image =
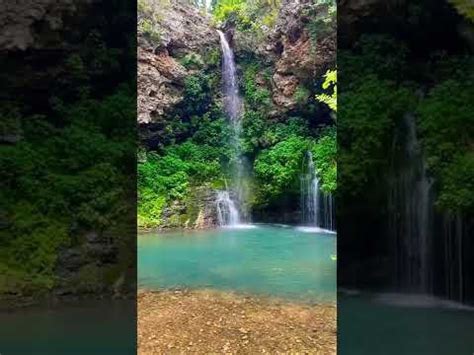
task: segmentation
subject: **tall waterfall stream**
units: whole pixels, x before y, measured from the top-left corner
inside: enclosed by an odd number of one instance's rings
[[[219,191],[216,202],[218,213],[218,221],[221,226],[228,226],[237,225],[248,220],[248,213],[246,205],[248,191],[246,182],[247,172],[245,161],[241,153],[240,145],[241,125],[241,118],[243,107],[238,85],[235,60],[233,51],[224,33],[218,30],[220,38],[223,58],[222,63],[222,71],[224,102],[224,108],[232,126],[232,132],[231,143],[234,153],[234,160],[232,166],[232,181],[231,192],[228,188],[224,191]]]

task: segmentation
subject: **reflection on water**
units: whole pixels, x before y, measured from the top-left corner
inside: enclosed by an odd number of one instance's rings
[[[107,301],[79,302],[58,306],[45,308],[35,307],[15,310],[8,313],[4,312],[0,313],[0,353],[5,355],[16,354],[125,354],[129,355],[136,354],[136,319],[135,300],[129,301]]]
[[[209,287],[219,289],[317,301],[334,301],[336,292],[336,263],[332,257],[336,252],[336,236],[325,233],[308,233],[292,228],[282,228],[274,226],[259,225],[251,229],[222,229],[205,231],[182,232],[163,234],[149,234],[140,236],[138,240],[138,277],[139,287],[151,289],[178,287]]]
[[[366,294],[353,292],[338,295],[338,347],[340,355],[363,355],[372,354],[397,355],[401,354],[412,355],[441,355],[474,354],[474,312],[470,309],[464,307],[456,308],[452,304],[422,296],[394,294]]]

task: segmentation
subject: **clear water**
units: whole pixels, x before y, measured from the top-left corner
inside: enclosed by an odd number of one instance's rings
[[[411,355],[441,355],[474,354],[474,311],[460,307],[455,308],[451,303],[444,304],[427,299],[418,301],[411,296],[407,301],[402,296],[392,301],[392,296],[363,294],[349,296],[345,295],[338,295],[338,349],[340,355],[360,355],[373,354],[396,355],[402,354]]]
[[[179,287],[202,288],[210,288],[318,302],[334,302],[336,295],[336,262],[334,256],[336,252],[336,239],[334,234],[318,232],[305,232],[292,227],[259,225],[255,228],[222,229],[206,231],[180,232],[164,234],[149,234],[138,236],[138,282],[140,288],[155,289]]]

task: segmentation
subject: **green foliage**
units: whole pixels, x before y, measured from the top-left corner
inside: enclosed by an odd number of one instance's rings
[[[471,20],[474,21],[474,3],[470,0],[448,0],[457,10],[458,12],[466,17]]]
[[[305,14],[309,20],[306,25],[312,41],[314,44],[320,39],[326,37],[329,33],[334,31],[336,26],[337,18],[337,8],[335,0],[316,0],[311,8],[308,9]]]
[[[159,227],[162,222],[162,213],[166,202],[165,197],[155,192],[151,189],[145,187],[140,190],[137,211],[137,222],[138,226],[144,228],[148,228]]]
[[[214,21],[218,24],[221,24],[227,21],[232,21],[240,31],[248,31],[257,34],[269,29],[275,24],[280,6],[280,0],[217,0],[213,10]]]
[[[187,115],[200,114],[204,114],[208,109],[212,101],[212,93],[211,89],[212,85],[211,81],[212,77],[202,73],[200,73],[195,75],[189,76],[185,78],[185,86],[184,91],[185,97],[184,102]]]
[[[278,143],[271,148],[263,151],[257,156],[254,165],[255,177],[260,188],[259,191],[260,195],[258,199],[260,204],[276,199],[286,192],[299,188],[299,176],[301,172],[301,163],[304,156],[304,152],[309,148],[309,141],[301,137],[295,136],[290,136],[285,140]]]
[[[140,161],[138,167],[138,227],[148,228],[161,226],[163,222],[162,214],[164,209],[177,201],[185,201],[192,186],[198,186],[208,181],[214,181],[222,179],[222,171],[220,160],[223,149],[219,147],[214,147],[204,144],[198,145],[189,140],[181,144],[169,146],[161,156],[155,153],[147,153]]]
[[[444,209],[452,212],[471,213],[474,211],[474,154],[471,152],[467,152],[463,154],[456,155],[453,159],[441,172],[440,181],[441,179],[441,190],[437,201],[438,205]]]
[[[337,145],[336,131],[335,127],[325,130],[320,138],[319,137],[311,149],[314,157],[317,157],[316,162],[316,173],[321,182],[321,190],[325,192],[332,192],[336,191],[337,185]]]
[[[471,147],[474,134],[472,113],[474,109],[474,105],[471,99],[474,94],[474,80],[466,75],[463,81],[449,79],[439,84],[431,90],[426,99],[421,102],[417,110],[420,133],[429,168],[438,180],[440,185],[439,204],[442,208],[454,211],[472,211],[474,207],[474,198],[472,187],[473,175],[472,171],[473,155]]]
[[[150,0],[138,0],[137,3],[137,9],[138,13],[140,13],[147,14],[152,12],[152,9]]]
[[[295,91],[294,96],[294,98],[299,105],[302,105],[306,103],[310,95],[310,93],[308,89],[301,85],[299,85]]]
[[[239,22],[247,23],[251,20],[244,18],[243,13],[243,9],[245,5],[245,0],[221,0],[216,5],[213,12],[214,20],[219,23],[225,21],[232,16],[239,18]]]
[[[200,55],[196,53],[187,53],[180,61],[180,63],[187,69],[192,69],[196,70],[197,69],[201,69],[204,65],[204,63]]]
[[[205,55],[205,59],[204,62],[210,67],[219,67],[221,60],[221,52],[218,48],[214,48],[207,51]]]
[[[416,101],[411,91],[404,88],[397,88],[394,84],[371,75],[363,78],[352,87],[339,95],[340,116],[345,118],[339,121],[338,126],[339,147],[338,158],[340,168],[339,173],[344,184],[338,187],[350,195],[354,195],[365,189],[366,185],[383,179],[379,172],[387,171],[389,162],[387,156],[391,147],[393,132],[396,122],[412,109]]]
[[[244,153],[256,154],[260,150],[270,147],[284,140],[291,135],[303,136],[309,136],[310,134],[307,123],[304,119],[296,117],[291,117],[285,122],[273,122],[268,120],[263,112],[247,110],[245,113],[242,120],[243,121],[242,138],[242,149]]]
[[[61,42],[68,50],[55,52],[54,61],[44,60],[43,52],[32,48],[29,52],[28,61],[36,64],[34,69],[23,59],[1,61],[5,68],[2,79],[6,84],[2,94],[2,134],[9,142],[0,146],[0,180],[2,184],[0,195],[2,201],[0,239],[0,294],[36,296],[64,284],[64,277],[57,278],[57,272],[64,264],[58,266],[64,248],[75,248],[81,263],[91,256],[89,249],[83,247],[85,235],[93,232],[102,240],[108,240],[116,258],[114,279],[100,286],[109,287],[125,271],[122,265],[132,262],[130,250],[123,252],[131,234],[119,228],[117,233],[108,234],[116,227],[126,225],[131,214],[130,201],[134,189],[136,164],[134,154],[136,138],[136,45],[134,40],[136,29],[133,25],[135,14],[129,17],[136,5],[123,0],[107,2],[107,6],[98,6],[87,13],[87,22],[69,21],[67,35],[59,33],[47,38],[51,49]],[[28,87],[28,95],[18,95],[18,81]]]
[[[208,145],[212,147],[220,147],[223,153],[226,149],[226,147],[231,136],[231,130],[226,119],[220,115],[213,119],[210,113],[207,113],[201,117],[197,117],[192,121],[195,128],[195,132],[192,137],[192,142],[198,145]]]
[[[253,63],[245,67],[243,78],[243,91],[246,100],[253,108],[258,109],[262,106],[267,106],[271,103],[270,92],[267,88],[259,86],[256,82],[256,79],[259,74],[259,67],[257,63]]]
[[[139,0],[137,4],[138,20],[137,28],[138,30],[138,34],[142,35],[149,40],[152,44],[156,45],[160,43],[161,39],[161,32],[159,26],[159,10],[164,6],[169,6],[169,1],[165,0]]]
[[[157,24],[153,21],[149,19],[145,18],[138,23],[138,29],[139,33],[140,33],[151,41],[155,45],[159,43],[161,39],[161,34]]]
[[[371,35],[363,34],[356,44],[354,50],[350,53],[346,51],[342,50],[338,52],[338,67],[344,68],[344,72],[340,80],[344,80],[343,85],[349,88],[353,86],[367,76],[374,75],[381,79],[391,80],[395,82],[407,76],[406,59],[408,54],[408,50],[406,45],[386,35],[381,34]]]
[[[114,225],[119,217],[126,213],[125,194],[132,178],[127,171],[134,161],[128,152],[133,151],[133,119],[135,114],[133,97],[124,88],[116,93],[102,100],[85,99],[73,105],[62,105],[62,112],[68,120],[64,122],[65,126],[60,129],[52,125],[42,116],[33,116],[23,121],[22,128],[24,139],[11,146],[3,146],[0,161],[3,182],[7,188],[2,191],[1,196],[7,207],[4,212],[11,222],[0,234],[0,243],[8,256],[6,266],[9,271],[2,287],[17,286],[30,279],[32,288],[52,288],[55,282],[54,273],[59,248],[71,244],[71,226],[75,226],[74,233],[92,229],[103,231]],[[113,126],[111,120],[116,120]]]
[[[193,220],[197,214],[192,201],[195,191],[201,186],[223,188],[236,156],[236,147],[228,142],[233,140],[232,127],[222,108],[222,96],[220,72],[221,53],[217,49],[203,54],[201,59],[190,53],[181,59],[181,64],[193,72],[184,81],[184,98],[170,114],[166,115],[164,132],[158,150],[140,154],[138,191],[139,195],[139,223],[141,227],[170,226],[182,227],[185,220]],[[313,147],[325,156],[321,160],[320,172],[323,176],[324,187],[328,192],[336,189],[336,166],[334,162],[335,134],[324,131],[324,137],[319,142],[314,138],[321,133],[319,123],[302,117],[270,117],[269,112],[273,111],[271,93],[273,68],[260,58],[244,50],[237,59],[242,72],[240,79],[240,89],[245,105],[239,143],[239,151],[254,168],[253,195],[249,208],[275,205],[279,199],[297,195],[299,191],[301,167],[304,152]],[[214,2],[213,11],[214,20],[218,24],[228,21],[233,23],[244,38],[259,38],[275,23],[280,6],[280,0],[219,0]],[[309,100],[313,101],[313,93],[302,85],[295,94],[301,116],[308,115],[306,108]]]
[[[328,105],[331,110],[337,112],[337,70],[328,70],[325,75],[325,80],[323,83],[322,88],[325,90],[333,90],[330,94],[323,93],[315,96],[317,100]]]
[[[433,177],[438,206],[441,210],[456,213],[471,213],[474,205],[474,197],[472,193],[472,139],[474,135],[472,118],[474,87],[474,76],[463,68],[472,67],[472,59],[465,55],[451,56],[437,52],[431,53],[429,65],[424,61],[418,65],[412,63],[407,65],[408,51],[406,45],[384,35],[367,35],[361,37],[351,54],[340,50],[337,65],[345,71],[341,77],[345,90],[339,97],[340,119],[338,125],[339,150],[338,155],[340,183],[338,188],[346,197],[364,193],[365,198],[376,199],[378,193],[384,200],[391,171],[390,162],[395,158],[398,143],[393,139],[403,134],[401,121],[406,113],[415,113],[417,118],[417,132],[429,170],[429,174]],[[419,86],[428,91],[426,96],[418,98],[414,95]],[[426,82],[430,82],[432,87],[426,88]],[[368,191],[366,186],[377,186]],[[407,82],[406,77],[411,77],[413,81]]]

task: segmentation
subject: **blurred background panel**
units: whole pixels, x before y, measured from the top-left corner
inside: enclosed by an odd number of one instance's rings
[[[338,302],[339,351],[343,354],[460,354],[474,352],[474,342],[470,337],[474,323],[474,282],[473,241],[474,173],[473,131],[474,61],[472,54],[474,42],[473,6],[471,1],[376,1],[362,2],[340,1],[338,8],[338,70],[339,74],[338,167]]]
[[[135,353],[136,331],[136,143],[136,3],[128,1],[74,1],[62,3],[48,0],[31,2],[10,2],[2,4],[0,46],[1,50],[0,107],[1,124],[0,143],[1,188],[0,243],[0,351],[5,354],[26,353]]]

